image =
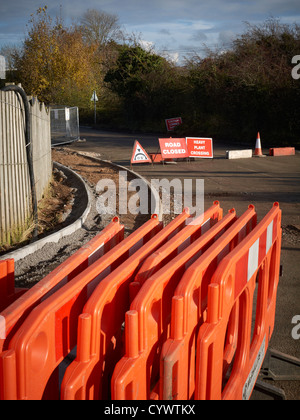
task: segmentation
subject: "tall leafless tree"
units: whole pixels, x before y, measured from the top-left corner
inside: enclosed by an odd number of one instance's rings
[[[102,47],[107,45],[111,41],[117,41],[123,38],[123,34],[119,22],[118,16],[114,14],[110,14],[100,10],[93,9],[89,9],[84,15],[80,21],[81,28],[85,39],[89,43],[95,43]]]

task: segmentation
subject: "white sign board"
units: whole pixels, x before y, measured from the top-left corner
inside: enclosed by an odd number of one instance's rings
[[[131,163],[152,163],[152,161],[149,155],[148,154],[138,141],[135,141],[132,157],[131,159]]]

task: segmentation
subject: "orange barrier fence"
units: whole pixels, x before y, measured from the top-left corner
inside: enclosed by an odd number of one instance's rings
[[[25,288],[26,292],[21,298],[5,308],[1,313],[2,318],[5,319],[5,330],[2,335],[6,338],[0,337],[0,353],[8,348],[8,343],[18,328],[33,308],[43,300],[44,300],[60,288],[120,242],[124,237],[124,226],[120,224],[119,219],[116,217],[107,227],[60,265],[42,280],[29,290]],[[13,274],[14,264],[13,260],[8,260],[9,273],[10,279],[10,290],[13,291],[14,287],[14,276]]]
[[[0,312],[4,310],[8,306],[21,296],[21,295],[27,291],[27,289],[15,288],[14,271],[14,259],[7,259],[9,260],[0,261]]]
[[[144,399],[155,398],[151,391],[156,385],[159,379],[159,358],[163,342],[168,338],[171,312],[171,301],[175,290],[185,270],[210,247],[223,231],[228,229],[236,218],[234,209],[202,236],[147,280],[132,303],[130,309],[126,316],[125,329],[126,354],[116,366],[112,380],[112,399]]]
[[[223,211],[220,207],[220,203],[216,200],[211,207],[205,213],[192,220],[188,219],[188,223],[186,227],[178,233],[169,241],[156,252],[151,255],[146,260],[130,285],[130,300],[132,302],[139,291],[141,287],[148,278],[170,261],[192,243],[218,222],[223,216]]]
[[[248,210],[220,238],[191,266],[185,272],[174,294],[172,302],[171,334],[169,339],[164,343],[161,356],[160,395],[160,399],[171,400],[169,399],[184,400],[193,399],[195,388],[196,337],[201,324],[206,320],[208,286],[219,263],[231,250],[235,248],[248,233],[256,226],[257,218],[254,207],[250,206]],[[226,360],[231,352],[228,347],[233,348],[236,344],[235,335],[236,321],[229,328],[233,330],[232,339],[227,345]]]
[[[247,237],[228,255],[223,259],[218,267],[208,288],[208,306],[207,321],[201,326],[197,341],[196,386],[195,397],[202,400],[231,399],[249,399],[251,395],[266,353],[274,327],[277,289],[279,279],[281,240],[282,233],[281,226],[281,211],[277,202],[267,215]],[[237,348],[231,358],[233,361],[229,368],[224,362],[226,347],[225,343],[230,339],[228,329],[232,317],[238,315]],[[257,286],[257,301],[254,305],[254,294]],[[253,325],[252,318],[255,314],[255,324]]]
[[[90,265],[106,253],[124,239],[124,226],[120,224],[119,220],[116,216],[110,224],[74,254],[61,264],[42,280],[25,293],[2,311],[0,315],[2,322],[2,331],[0,335],[0,354],[7,349],[12,338],[24,321],[32,309],[72,279]],[[3,376],[1,358],[0,361],[0,399],[3,399]],[[10,290],[13,290],[14,279],[12,274],[10,274]],[[13,273],[13,260],[9,260],[10,273]]]
[[[164,227],[157,214],[124,240],[124,228],[117,217],[98,235],[27,292],[15,287],[14,260],[0,261],[0,381],[0,400],[36,399],[91,400],[103,399],[122,400],[162,399],[167,400],[250,399],[274,329],[277,291],[279,279],[282,229],[280,204],[275,203],[270,211],[258,225],[255,207],[251,205],[239,218],[233,208],[224,216],[217,200],[205,213],[192,221],[188,207],[171,222]]]
[[[70,352],[76,344],[78,318],[87,300],[99,282],[137,250],[141,246],[149,241],[163,227],[155,214],[150,220],[85,270],[46,299],[33,309],[24,322],[19,328],[9,344],[9,350],[1,354],[1,362],[3,374],[3,399],[39,399],[44,398],[51,399],[59,397],[58,373],[58,367],[60,363]]]
[[[110,392],[110,379],[115,365],[122,355],[123,344],[122,335],[122,327],[125,317],[125,312],[130,308],[129,286],[141,264],[147,258],[167,241],[169,241],[177,231],[184,228],[185,222],[189,217],[189,212],[186,210],[175,219],[146,244],[139,249],[128,259],[100,283],[86,304],[79,319],[79,330],[77,344],[77,358],[66,370],[61,389],[61,399],[108,399]]]

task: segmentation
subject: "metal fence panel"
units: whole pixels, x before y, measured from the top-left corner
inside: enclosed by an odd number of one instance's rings
[[[66,107],[64,108],[51,108],[51,139],[52,145],[56,145],[74,142],[80,138],[79,129],[79,114],[78,107]]]

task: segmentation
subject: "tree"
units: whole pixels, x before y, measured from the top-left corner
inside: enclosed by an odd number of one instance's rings
[[[16,67],[15,60],[16,56],[20,55],[21,48],[20,46],[12,44],[7,44],[0,47],[0,55],[4,56],[6,60],[6,69],[10,72],[14,71]]]
[[[118,16],[114,14],[110,14],[99,10],[92,9],[87,11],[82,18],[80,22],[80,26],[85,40],[88,44],[96,44],[100,48],[105,46],[112,41],[119,41],[122,37],[122,33],[121,28],[119,24],[119,20]]]
[[[38,96],[40,100],[50,104],[60,104],[74,106],[88,106],[92,91],[97,88],[99,75],[95,64],[96,52],[96,47],[85,44],[81,31],[75,27],[66,28],[62,20],[58,18],[54,22],[47,12],[47,7],[37,9],[36,15],[31,15],[28,33],[24,42],[24,46],[22,51],[17,58],[17,64],[19,71],[21,82],[25,90],[30,94]]]
[[[125,45],[120,48],[119,56],[114,66],[106,74],[104,81],[108,83],[110,89],[123,99],[125,114],[127,120],[142,121],[146,119],[158,119],[162,121],[170,108],[170,104],[174,103],[174,96],[179,96],[176,90],[177,73],[172,65],[162,57],[150,51],[144,50],[141,46],[137,45],[131,46]]]
[[[164,59],[157,55],[146,51],[139,46],[130,47],[125,45],[126,46],[121,47],[119,56],[116,63],[115,67],[109,70],[106,75],[104,80],[111,84],[111,89],[117,93],[120,96],[127,98],[134,96],[138,92],[145,88],[144,76],[153,72],[162,71],[163,67]]]
[[[253,25],[247,24],[246,32],[234,40],[231,47],[227,52],[211,53],[204,59],[197,59],[189,63],[189,85],[192,99],[191,103],[197,115],[197,122],[192,122],[197,130],[209,132],[213,136],[238,140],[242,138],[246,140],[251,140],[257,131],[263,131],[265,145],[269,142],[273,144],[285,142],[292,144],[297,141],[300,133],[299,117],[299,107],[300,85],[291,77],[292,65],[292,57],[298,54],[300,46],[300,28],[298,24],[290,25],[281,24],[279,20],[272,18],[259,25]]]

